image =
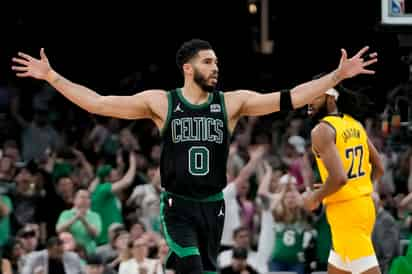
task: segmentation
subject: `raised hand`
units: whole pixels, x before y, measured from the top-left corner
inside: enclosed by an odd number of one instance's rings
[[[341,49],[342,54],[338,68],[337,68],[335,76],[337,81],[353,77],[360,74],[373,74],[376,72],[365,68],[372,64],[377,62],[377,54],[378,53],[374,52],[370,54],[368,60],[365,60],[363,56],[368,50],[369,48],[367,45],[352,57],[348,59],[345,49]]]
[[[38,79],[45,80],[49,72],[52,70],[47,57],[44,52],[44,48],[41,48],[40,53],[40,59],[37,59],[27,54],[20,52],[18,54],[19,57],[12,58],[12,61],[16,64],[12,66],[12,70],[16,71],[16,75],[19,77],[32,77]]]
[[[268,149],[268,145],[260,144],[261,145],[249,146],[248,152],[251,159],[258,159],[262,157],[266,153]]]

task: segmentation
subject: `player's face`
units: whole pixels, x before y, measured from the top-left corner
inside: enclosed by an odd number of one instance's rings
[[[318,97],[317,97],[309,104],[308,105],[308,110],[307,112],[310,117],[314,120],[318,120],[322,118],[327,114],[326,95],[322,95]]]
[[[204,90],[208,92],[213,92],[217,84],[218,78],[218,73],[217,58],[213,50],[202,50],[198,52],[198,57],[194,58],[192,63],[193,69],[193,80]]]

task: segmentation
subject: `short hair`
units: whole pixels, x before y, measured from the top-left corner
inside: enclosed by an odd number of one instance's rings
[[[183,43],[176,53],[176,63],[180,71],[183,73],[183,69],[182,66],[189,61],[195,56],[197,55],[199,51],[204,50],[208,50],[212,49],[212,48],[211,44],[207,41],[198,39],[193,39]]]
[[[102,257],[98,254],[90,254],[89,256],[88,254],[86,261],[87,265],[100,266],[104,265],[104,261]]]

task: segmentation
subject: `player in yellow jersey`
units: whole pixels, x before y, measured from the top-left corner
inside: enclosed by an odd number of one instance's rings
[[[371,194],[373,190],[373,183],[383,175],[383,167],[376,149],[369,139],[365,130],[361,124],[348,113],[358,113],[356,100],[347,100],[347,98],[354,98],[352,92],[345,90],[339,92],[335,89],[330,89],[325,94],[314,99],[308,107],[308,114],[313,118],[319,121],[311,133],[312,145],[323,184],[314,191],[309,190],[303,194],[305,207],[309,210],[317,209],[322,201],[326,208],[327,218],[331,228],[332,236],[332,249],[329,256],[328,269],[329,274],[353,273],[372,274],[380,273],[378,264],[371,240],[371,236],[375,221],[375,209]]]

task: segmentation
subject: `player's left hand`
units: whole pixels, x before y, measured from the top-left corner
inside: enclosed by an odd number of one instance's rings
[[[337,80],[342,80],[353,77],[360,74],[374,74],[375,72],[374,70],[366,69],[370,65],[377,62],[377,52],[370,53],[366,59],[363,55],[369,50],[368,45],[359,51],[352,57],[348,59],[347,54],[345,49],[341,49],[341,57],[339,65],[336,71],[335,70],[335,75]]]
[[[320,206],[320,201],[318,201],[315,197],[314,192],[308,188],[307,189],[302,195],[303,203],[303,207],[308,211],[312,211],[316,209]]]

